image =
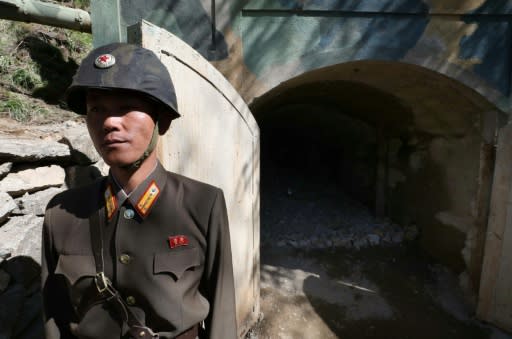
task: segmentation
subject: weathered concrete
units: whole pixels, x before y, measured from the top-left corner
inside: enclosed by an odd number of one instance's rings
[[[490,216],[488,225],[480,288],[478,307],[478,315],[483,319],[512,332],[512,270],[512,255],[509,250],[512,246],[512,224],[510,204],[512,193],[512,175],[510,169],[512,165],[512,146],[510,142],[512,138],[512,125],[509,124],[500,130],[497,149],[496,169],[494,175],[494,182],[491,200]]]
[[[28,192],[30,193],[50,187],[59,187],[65,183],[65,172],[62,167],[55,165],[47,166],[24,170],[17,172],[12,172],[0,181],[0,190],[9,193],[12,197],[17,197]]]

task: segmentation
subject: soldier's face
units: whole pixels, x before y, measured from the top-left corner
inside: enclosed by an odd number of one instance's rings
[[[155,124],[153,116],[154,105],[142,96],[131,92],[119,91],[89,90],[86,97],[87,113],[86,119],[89,132],[96,149],[108,165],[116,167],[126,166],[138,160],[149,145]]]

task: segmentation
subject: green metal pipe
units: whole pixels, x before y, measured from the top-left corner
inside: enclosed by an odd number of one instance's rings
[[[0,19],[19,21],[31,22],[58,27],[66,28],[79,31],[91,33],[91,21],[89,12],[79,9],[75,9],[46,2],[27,0],[0,0]]]

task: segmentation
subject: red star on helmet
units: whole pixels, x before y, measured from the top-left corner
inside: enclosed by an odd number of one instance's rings
[[[101,55],[99,58],[100,61],[102,62],[106,62],[111,58],[107,55]]]

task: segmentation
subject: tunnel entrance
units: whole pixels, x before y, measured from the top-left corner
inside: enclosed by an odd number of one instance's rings
[[[377,130],[374,126],[343,113],[333,106],[311,101],[312,103],[284,105],[259,120],[261,135],[261,230],[263,246],[291,247],[307,249],[324,248],[361,248],[402,243],[406,234],[410,240],[416,236],[414,229],[404,229],[383,216],[376,218],[376,182],[378,174],[378,159]]]
[[[506,121],[503,114],[492,104],[473,90],[452,79],[421,67],[397,62],[359,61],[324,68],[303,74],[285,82],[253,101],[251,109],[260,127],[261,135],[261,233],[262,245],[314,248],[341,247],[352,248],[401,243],[406,239],[418,239],[422,249],[457,272],[469,272],[475,291],[479,283],[494,161],[495,131]]]
[[[489,211],[497,131],[506,123],[507,117],[477,92],[448,77],[418,66],[394,62],[360,61],[328,67],[303,74],[280,84],[251,104],[251,109],[260,127],[261,158],[261,284],[262,310],[272,313],[262,329],[279,329],[292,318],[302,327],[305,316],[319,315],[319,327],[324,322],[337,337],[359,337],[361,325],[355,325],[356,331],[350,334],[350,315],[356,314],[356,320],[367,319],[376,329],[376,337],[409,323],[413,328],[408,333],[423,333],[428,337],[441,337],[450,328],[461,337],[485,338],[475,327],[467,326],[469,315],[474,313],[474,307],[464,303],[478,295]],[[401,247],[409,238],[418,240]],[[425,323],[433,314],[440,318]],[[339,315],[343,313],[345,321],[340,322]],[[328,337],[317,333],[313,337]]]

